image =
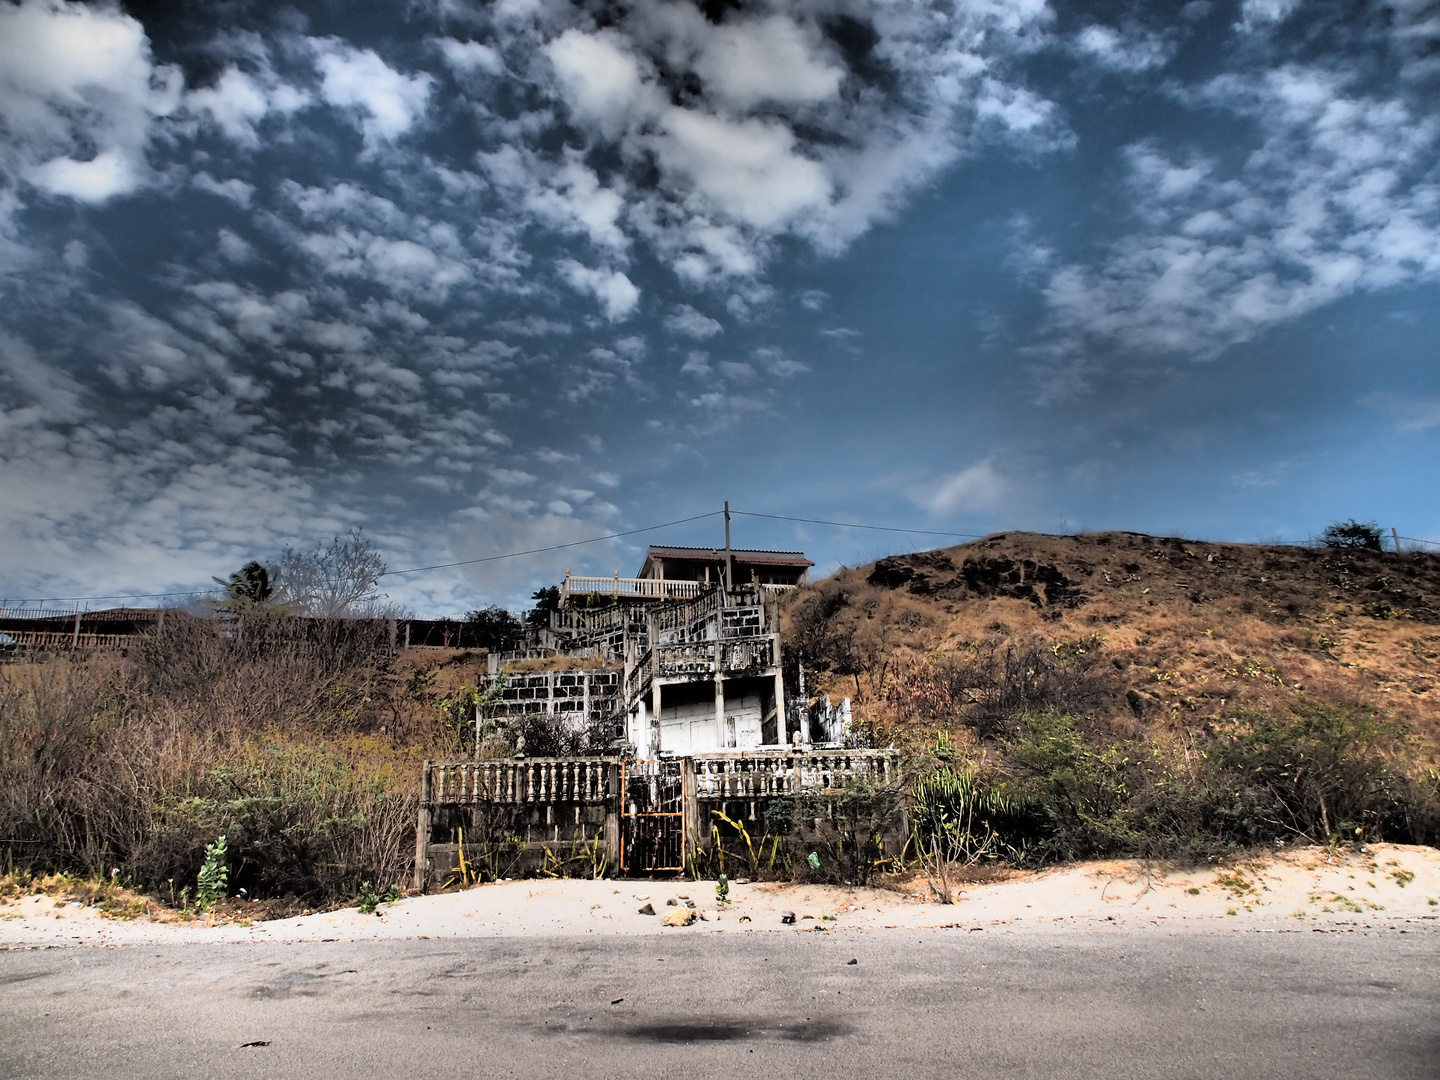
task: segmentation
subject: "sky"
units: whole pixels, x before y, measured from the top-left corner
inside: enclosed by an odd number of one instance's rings
[[[731,502],[736,546],[807,551],[818,573],[989,532],[1122,529],[1217,540],[1304,540],[1338,519],[1373,520],[1406,536],[1440,542],[1440,10],[1432,0],[1109,2],[893,0],[572,0],[135,4],[0,0],[0,599],[140,595],[202,589],[241,566],[362,527],[393,570],[490,559],[383,579],[390,601],[426,616],[525,604],[532,590],[574,573],[634,575],[646,544],[723,544],[722,503]],[[619,533],[632,535],[519,558],[493,557]],[[785,517],[910,529],[910,535],[780,520]]]

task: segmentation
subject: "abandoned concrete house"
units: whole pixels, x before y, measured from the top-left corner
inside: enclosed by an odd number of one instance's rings
[[[516,730],[522,717],[539,713],[575,732],[593,732],[591,757],[528,758],[520,745],[514,759],[426,763],[416,855],[416,885],[441,884],[460,862],[468,826],[474,845],[499,832],[531,849],[562,843],[602,845],[612,868],[628,873],[681,870],[689,850],[708,834],[714,809],[734,820],[759,821],[767,799],[804,790],[835,791],[857,776],[890,778],[897,766],[894,753],[857,748],[851,735],[848,699],[837,704],[807,697],[802,669],[783,655],[780,618],[781,596],[807,581],[812,562],[802,553],[651,546],[634,578],[566,576],[556,608],[523,653],[491,656],[476,712],[477,729]]]
[[[844,744],[849,706],[809,710],[799,669],[791,665],[788,691],[780,633],[780,596],[806,580],[812,563],[803,553],[650,547],[635,578],[565,576],[558,608],[525,657],[491,656],[485,715],[477,715],[477,723],[500,723],[529,711],[557,715],[579,732],[613,720],[616,749],[633,757],[686,756],[695,752]],[[542,661],[527,671],[526,661]]]

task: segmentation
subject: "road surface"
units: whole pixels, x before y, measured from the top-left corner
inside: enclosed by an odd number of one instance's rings
[[[1169,934],[1153,930],[1058,934],[951,930],[687,936],[683,930],[667,937],[553,937],[18,950],[0,953],[0,1076],[106,1080],[258,1078],[623,1077],[978,1077],[1414,1078],[1440,1077],[1440,932]]]

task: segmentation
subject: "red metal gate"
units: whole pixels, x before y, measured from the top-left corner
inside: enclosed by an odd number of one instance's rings
[[[625,761],[621,767],[621,839],[620,864],[623,874],[632,875],[660,872],[679,872],[685,869],[684,803],[686,770],[684,759]]]

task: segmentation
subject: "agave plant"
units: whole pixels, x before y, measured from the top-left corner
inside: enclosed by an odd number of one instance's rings
[[[908,813],[922,852],[931,852],[948,861],[970,864],[989,859],[1016,863],[1024,860],[1035,831],[1037,817],[1028,801],[1007,797],[981,784],[971,770],[958,771],[947,765],[917,780],[911,791],[913,801]]]

